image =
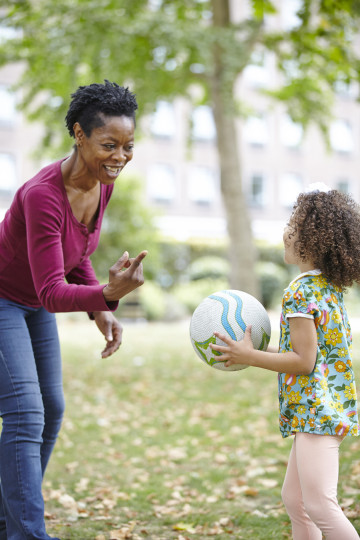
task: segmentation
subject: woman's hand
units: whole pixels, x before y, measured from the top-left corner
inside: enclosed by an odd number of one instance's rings
[[[122,342],[122,337],[123,329],[120,323],[111,312],[101,311],[93,312],[93,317],[98,327],[101,332],[105,337],[107,343],[105,348],[101,354],[102,358],[106,358],[113,354],[120,346]]]
[[[234,364],[243,364],[247,365],[249,362],[249,357],[254,349],[251,337],[251,325],[246,327],[246,328],[243,340],[237,341],[233,340],[227,335],[221,334],[217,332],[214,333],[215,336],[226,344],[226,346],[211,344],[210,347],[214,350],[222,353],[221,357],[217,357],[224,362],[225,367],[228,367]]]
[[[104,297],[107,302],[112,301],[117,301],[140,286],[144,283],[142,261],[147,254],[147,251],[142,251],[136,258],[130,259],[128,252],[125,252],[115,264],[109,269],[109,283],[104,287],[103,292]]]

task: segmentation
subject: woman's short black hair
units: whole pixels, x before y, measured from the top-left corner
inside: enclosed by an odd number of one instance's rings
[[[80,124],[86,136],[89,137],[93,129],[104,125],[104,116],[127,116],[132,118],[135,125],[135,112],[138,107],[135,96],[129,89],[118,85],[117,83],[105,80],[103,84],[94,83],[87,86],[81,86],[71,95],[72,99],[65,120],[70,136],[74,137],[74,132],[73,127],[76,122]]]

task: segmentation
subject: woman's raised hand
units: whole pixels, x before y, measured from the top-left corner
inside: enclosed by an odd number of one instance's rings
[[[148,253],[147,251],[142,251],[137,257],[130,259],[128,252],[125,252],[109,270],[109,283],[104,287],[103,292],[104,297],[107,302],[112,301],[116,301],[120,299],[143,284],[144,282],[142,261]]]

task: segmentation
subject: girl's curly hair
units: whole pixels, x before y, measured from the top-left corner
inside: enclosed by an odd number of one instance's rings
[[[127,116],[133,119],[135,125],[135,112],[138,107],[135,96],[129,89],[118,85],[117,83],[105,80],[103,84],[94,83],[87,86],[81,86],[71,95],[72,99],[65,120],[67,128],[71,137],[75,137],[73,127],[76,122],[80,124],[86,136],[89,137],[93,128],[104,126],[104,116]]]
[[[296,201],[290,222],[297,239],[294,246],[296,254],[304,261],[310,259],[316,268],[320,269],[324,275],[334,284],[342,288],[350,286],[355,282],[360,282],[360,208],[350,195],[334,190],[327,192],[313,191],[309,193],[301,193]]]

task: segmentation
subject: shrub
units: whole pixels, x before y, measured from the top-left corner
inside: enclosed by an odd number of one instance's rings
[[[190,315],[202,300],[209,295],[217,291],[225,289],[229,287],[227,280],[223,279],[216,279],[206,278],[179,284],[174,287],[172,291],[175,298],[184,305],[185,305],[189,313]]]
[[[139,290],[139,301],[143,312],[146,319],[150,321],[157,321],[161,320],[172,321],[181,319],[187,314],[185,306],[180,303],[174,296],[166,291],[158,284],[152,281],[147,281]]]
[[[229,274],[229,262],[225,259],[220,257],[210,256],[205,256],[195,260],[190,264],[187,272],[190,280],[197,280],[206,278],[215,279],[227,279]]]
[[[283,291],[288,282],[288,275],[285,269],[280,265],[270,262],[259,262],[256,266],[256,272],[259,278],[261,295],[260,301],[266,309],[269,309],[273,304],[275,300],[281,298]]]

